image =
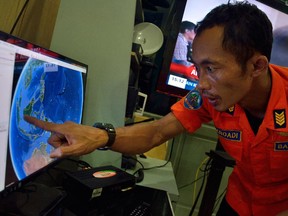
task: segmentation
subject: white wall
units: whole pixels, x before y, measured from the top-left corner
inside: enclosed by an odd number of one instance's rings
[[[51,49],[85,63],[89,65],[83,121],[84,124],[92,125],[95,121],[104,122],[108,122],[118,126],[124,125],[130,61],[136,2],[135,0],[62,0],[60,6],[52,39],[51,45]],[[96,150],[95,152],[82,158],[95,166],[101,165],[111,164],[119,166],[120,164],[121,155],[111,151],[103,153]]]

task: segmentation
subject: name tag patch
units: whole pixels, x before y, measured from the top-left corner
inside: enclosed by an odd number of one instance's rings
[[[243,140],[241,138],[242,133],[241,131],[233,130],[224,130],[217,128],[216,127],[217,134],[222,137],[228,140],[235,141],[239,141]]]
[[[288,142],[277,142],[275,143],[274,144],[274,151],[288,151]]]

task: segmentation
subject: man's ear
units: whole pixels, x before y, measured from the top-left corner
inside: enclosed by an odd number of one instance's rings
[[[268,68],[269,64],[269,62],[266,56],[262,55],[254,55],[256,56],[252,57],[253,69],[253,74],[251,74],[255,77],[258,76],[264,72],[266,72]]]

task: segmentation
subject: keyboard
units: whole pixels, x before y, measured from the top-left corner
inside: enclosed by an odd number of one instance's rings
[[[142,201],[144,202],[140,202],[138,205],[134,206],[134,207],[129,214],[129,216],[150,216],[151,214],[151,205],[149,203]]]

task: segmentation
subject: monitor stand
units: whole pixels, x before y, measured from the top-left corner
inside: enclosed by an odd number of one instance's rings
[[[42,184],[36,183],[28,183],[22,187],[18,190],[10,193],[0,198],[0,216],[3,212],[7,215],[18,215],[33,216],[37,215],[42,216],[49,214],[56,209],[57,205],[61,202],[66,195],[65,191],[55,188],[46,186]]]

